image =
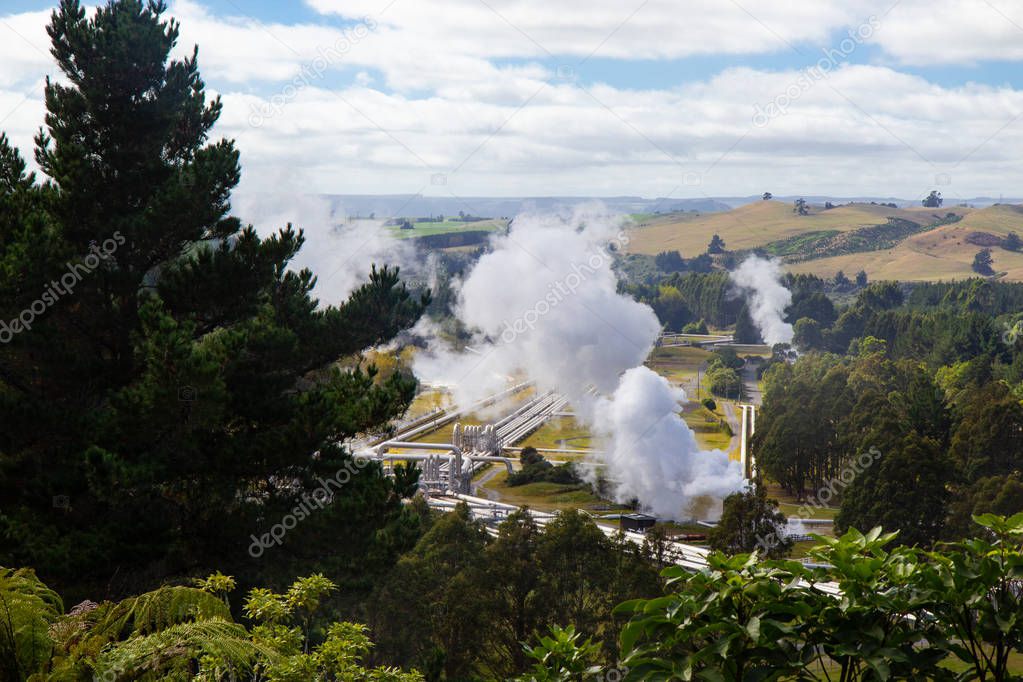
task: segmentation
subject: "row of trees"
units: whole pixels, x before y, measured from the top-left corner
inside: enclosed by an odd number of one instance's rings
[[[765,399],[754,444],[764,473],[797,497],[815,504],[842,506],[836,520],[839,528],[882,526],[901,529],[904,542],[929,544],[940,538],[961,538],[968,532],[970,515],[984,510],[1010,514],[1023,510],[1023,498],[1020,494],[1020,454],[1023,450],[1023,362],[1009,314],[1023,293],[1021,287],[977,280],[955,284],[922,285],[905,297],[901,288],[891,283],[871,285],[828,326],[824,317],[801,317],[796,324],[796,344],[809,351],[792,364],[774,363],[765,374]]]
[[[658,277],[652,284],[633,284],[624,286],[623,290],[637,299],[650,305],[666,328],[673,331],[680,331],[689,323],[701,320],[718,329],[736,325],[736,335],[746,343],[759,343],[759,335],[749,316],[745,301],[736,293],[726,271],[687,272]],[[794,324],[803,317],[814,319],[823,327],[829,327],[835,320],[837,313],[828,293],[848,293],[867,288],[867,274],[861,271],[851,280],[840,272],[832,279],[825,280],[813,275],[786,275],[784,283],[793,293],[793,302],[786,312],[786,320]]]
[[[906,679],[1003,681],[1013,679],[1011,657],[1023,652],[1023,597],[1017,587],[1023,576],[1023,513],[1010,518],[989,514],[974,517],[984,535],[929,551],[893,545],[896,534],[849,532],[809,550],[815,566],[787,560],[763,560],[756,554],[711,552],[701,572],[670,566],[657,575],[653,567],[663,549],[657,536],[641,550],[619,538],[608,538],[579,513],[565,513],[540,531],[524,513],[508,518],[492,541],[463,507],[439,519],[381,589],[378,602],[402,617],[376,630],[381,645],[375,652],[363,625],[330,620],[325,607],[338,586],[321,574],[298,579],[282,592],[264,588],[250,589],[236,620],[230,600],[236,581],[218,572],[189,585],[167,586],[116,602],[84,602],[67,611],[60,597],[28,570],[0,570],[0,670],[9,680],[188,680],[255,679],[271,681],[505,679],[534,682],[571,679],[872,680]],[[369,666],[373,657],[420,659],[423,672]]]

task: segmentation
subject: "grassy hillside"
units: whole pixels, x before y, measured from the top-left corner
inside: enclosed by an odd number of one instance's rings
[[[960,279],[973,276],[971,266],[974,256],[981,247],[966,240],[971,233],[982,232],[1002,238],[1012,230],[1023,236],[1023,207],[1011,205],[1001,205],[980,209],[952,209],[958,212],[966,212],[962,221],[909,237],[894,247],[888,250],[831,257],[789,265],[788,270],[795,272],[810,272],[828,277],[840,269],[848,273],[864,269],[872,279],[932,280],[945,279]],[[1003,273],[1006,280],[1023,281],[1023,253],[1013,253],[997,247],[992,247],[995,272]]]
[[[686,257],[692,257],[704,252],[712,235],[717,233],[725,240],[728,250],[739,250],[760,247],[772,242],[793,238],[809,232],[839,232],[886,223],[889,216],[928,224],[942,217],[948,212],[964,213],[970,209],[927,209],[921,208],[901,209],[869,204],[851,204],[828,210],[815,206],[810,208],[810,215],[798,216],[793,212],[791,204],[778,201],[758,201],[726,212],[698,215],[690,213],[666,215],[639,222],[630,234],[629,252],[653,255],[664,250],[679,250]]]
[[[890,207],[866,204],[851,204],[828,210],[812,206],[810,216],[795,216],[789,203],[763,200],[725,212],[701,215],[686,213],[650,217],[639,221],[630,232],[629,252],[649,255],[668,250],[678,250],[688,258],[704,252],[712,235],[720,234],[729,250],[742,250],[760,247],[785,258],[788,271],[831,277],[840,269],[849,275],[862,269],[873,279],[930,280],[973,277],[971,266],[974,256],[983,247],[975,242],[978,238],[996,243],[1011,231],[1023,236],[1023,206],[999,205],[978,209],[947,206],[939,209],[915,208],[894,209]],[[1023,253],[1010,252],[996,245],[992,247],[995,269],[1005,280],[1023,281]],[[872,229],[887,222],[889,217],[917,223],[921,229]],[[963,218],[957,222],[927,229],[951,212]],[[830,255],[847,250],[859,252]],[[858,250],[883,246],[880,250]]]

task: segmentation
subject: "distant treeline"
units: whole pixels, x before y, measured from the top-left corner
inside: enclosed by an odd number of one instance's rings
[[[765,393],[754,444],[764,475],[811,505],[840,506],[835,528],[882,526],[901,530],[900,541],[928,545],[939,539],[958,540],[968,532],[971,515],[994,512],[1010,515],[1023,511],[1023,310],[1023,284],[974,279],[952,283],[900,284],[886,281],[863,288],[851,303],[828,314],[825,306],[808,306],[797,312],[790,308],[790,318],[796,315],[794,344],[802,352],[794,364],[776,361],[764,375]]]
[[[676,273],[663,277],[651,284],[622,284],[622,290],[640,301],[650,305],[668,330],[680,332],[685,325],[703,320],[712,327],[721,329],[735,325],[744,315],[745,299],[736,293],[728,272],[719,270],[705,273]],[[789,310],[789,321],[793,323],[800,317],[809,316],[828,324],[834,321],[835,311],[827,292],[853,290],[858,286],[847,280],[842,284],[809,274],[785,275],[785,284],[793,293],[793,303]]]
[[[468,230],[463,231],[421,236],[412,238],[416,245],[429,249],[436,249],[484,244],[492,232],[484,230]]]

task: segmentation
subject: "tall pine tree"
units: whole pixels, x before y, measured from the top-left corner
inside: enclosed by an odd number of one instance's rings
[[[342,443],[355,434],[375,429],[406,409],[416,385],[408,375],[339,370],[335,361],[392,337],[417,319],[426,301],[412,299],[393,270],[381,269],[341,307],[321,307],[311,296],[315,276],[286,269],[305,239],[289,225],[265,240],[230,214],[230,193],[240,179],[239,155],[232,141],[209,139],[222,108],[219,99],[208,101],[197,67],[197,49],[183,61],[168,59],[179,35],[177,22],[163,19],[164,3],[114,0],[89,17],[77,0],[62,0],[48,27],[54,57],[66,80],[47,81],[45,129],[37,135],[36,160],[48,179],[40,184],[5,138],[0,138],[0,471],[0,565],[30,565],[73,596],[100,585],[114,593],[142,589],[166,577],[216,566],[253,579],[325,567],[342,580],[344,567],[388,555],[415,537],[414,521],[377,467],[354,467]],[[256,561],[248,551],[254,540],[312,496],[346,464],[355,472],[323,509],[317,509]]]

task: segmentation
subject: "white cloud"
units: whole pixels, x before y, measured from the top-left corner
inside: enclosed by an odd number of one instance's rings
[[[884,17],[882,29],[874,39],[885,51],[905,64],[923,65],[938,64],[968,64],[984,60],[1023,60],[1023,5],[1017,0],[902,0]]]
[[[37,81],[43,73],[52,68],[53,60],[49,52],[50,42],[45,30],[50,14],[49,10],[39,12],[28,12],[4,16],[0,14],[0,65],[0,87],[7,87],[15,85],[25,85],[25,81]]]
[[[680,85],[640,90],[579,82],[549,66],[559,62],[574,68],[599,45],[598,57],[663,59],[698,54],[747,54],[786,51],[786,43],[824,44],[874,14],[880,27],[869,36],[897,60],[920,60],[947,44],[949,59],[972,59],[994,50],[1012,56],[1023,40],[1003,31],[1008,23],[983,2],[903,0],[888,12],[890,0],[734,3],[700,0],[682,12],[669,0],[630,4],[597,0],[572,8],[537,0],[436,0],[430,4],[400,0],[384,7],[378,0],[307,0],[314,9],[350,20],[346,29],[331,23],[282,24],[215,15],[197,0],[175,0],[170,10],[181,22],[180,54],[199,43],[202,74],[223,95],[225,108],[217,134],[238,139],[246,189],[274,188],[283,169],[306,191],[345,193],[453,193],[459,195],[633,194],[676,197],[757,193],[767,187],[776,193],[899,194],[909,197],[927,192],[938,173],[948,173],[953,184],[942,189],[949,198],[1012,191],[1023,179],[1014,162],[1023,154],[1023,133],[1014,118],[1023,111],[1023,93],[1009,87],[943,87],[888,66],[837,65],[827,77],[802,86],[800,72],[734,67],[700,80],[670,74]],[[57,69],[45,52],[46,11],[0,16],[0,31],[13,26],[19,32],[0,42],[0,124],[30,156],[31,135],[42,121],[40,77]],[[784,97],[784,112],[754,126],[756,110]],[[336,86],[337,69],[350,69],[349,85]],[[434,173],[446,173],[447,185],[430,184]],[[968,34],[947,41],[942,30]],[[968,15],[956,18],[953,7],[970,8]],[[990,0],[1008,14],[1006,0]],[[356,29],[366,16],[372,30]],[[803,50],[811,64],[818,52]]]
[[[587,92],[571,84],[544,85],[527,106],[480,101],[472,97],[415,99],[354,86],[339,93],[309,87],[257,130],[246,128],[244,112],[257,100],[250,96],[225,96],[225,130],[239,139],[248,174],[265,164],[282,163],[306,167],[312,188],[321,192],[450,191],[458,195],[630,194],[686,196],[748,194],[766,187],[781,192],[896,193],[911,197],[926,191],[940,171],[953,176],[949,195],[997,192],[1023,180],[1019,171],[1006,169],[1023,151],[1023,130],[1008,124],[1023,108],[1023,92],[980,86],[944,88],[882,66],[846,66],[814,85],[762,128],[753,125],[754,106],[767,104],[800,76],[797,72],[768,73],[744,68],[728,70],[709,80],[668,91],[633,91],[601,86]],[[432,172],[448,173],[444,189],[428,186]]]

